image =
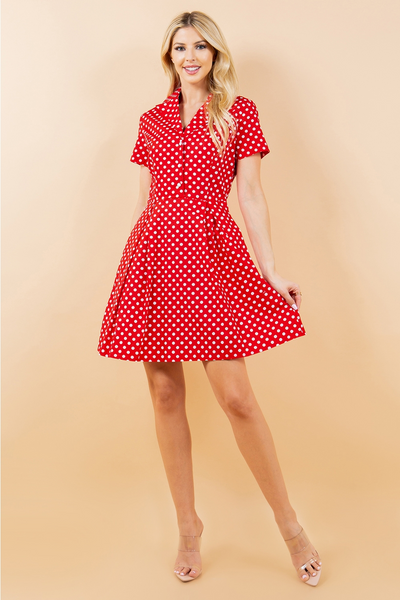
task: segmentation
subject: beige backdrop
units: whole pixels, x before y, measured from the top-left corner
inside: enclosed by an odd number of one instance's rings
[[[245,360],[257,395],[272,428],[293,504],[323,558],[324,572],[316,592],[321,599],[393,597],[398,561],[395,545],[399,538],[399,382],[396,372],[399,329],[398,297],[399,133],[398,33],[400,6],[392,0],[271,0],[178,2],[123,0],[3,0],[3,224],[4,259],[3,276],[3,591],[5,600],[174,599],[306,598],[311,588],[298,582],[270,511],[236,447],[228,423],[213,396],[201,363],[185,363],[189,415],[192,425],[198,509],[204,521],[204,574],[186,588],[172,573],[177,543],[175,516],[154,433],[152,410],[143,365],[103,358],[96,351],[101,320],[127,236],[138,189],[139,168],[129,162],[140,115],[167,96],[167,82],[158,59],[162,35],[171,18],[183,10],[203,10],[217,20],[228,39],[240,80],[240,93],[256,101],[271,154],[262,161],[262,178],[272,215],[274,245],[280,273],[301,283],[304,300],[302,314],[308,336]],[[228,203],[240,227],[244,229],[234,189]]]

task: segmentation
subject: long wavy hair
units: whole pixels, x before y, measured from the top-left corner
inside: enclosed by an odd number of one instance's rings
[[[207,76],[208,90],[213,95],[207,106],[209,132],[218,151],[222,154],[225,148],[231,131],[234,135],[236,131],[236,124],[234,119],[228,111],[237,97],[238,81],[232,58],[225,39],[217,24],[205,13],[198,11],[182,13],[173,19],[167,29],[162,43],[161,58],[163,68],[170,80],[168,95],[172,94],[181,84],[180,78],[171,60],[170,53],[174,36],[180,28],[193,26],[215,50],[213,66]],[[219,134],[220,140],[215,133],[215,128]]]

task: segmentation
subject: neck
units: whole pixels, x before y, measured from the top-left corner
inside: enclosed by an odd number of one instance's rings
[[[194,106],[199,104],[203,104],[207,99],[210,92],[208,90],[206,84],[202,82],[198,84],[191,84],[183,81],[180,85],[181,89],[180,94],[182,104],[190,106]]]

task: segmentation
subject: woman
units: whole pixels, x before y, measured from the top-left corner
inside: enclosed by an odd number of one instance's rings
[[[270,431],[249,383],[244,357],[266,350],[305,334],[298,311],[301,303],[301,293],[298,285],[279,276],[275,270],[267,205],[260,181],[260,162],[269,150],[262,131],[254,102],[237,94],[237,80],[230,53],[223,36],[215,22],[205,14],[197,12],[179,14],[168,27],[162,46],[162,64],[171,81],[167,100],[140,116],[138,138],[130,160],[141,165],[139,198],[133,218],[132,231],[125,248],[104,317],[98,350],[102,356],[143,362],[155,413],[156,432],[177,515],[179,531],[179,547],[174,572],[183,581],[192,581],[201,574],[200,544],[203,524],[195,509],[190,432],[185,410],[185,385],[182,361],[201,360],[216,397],[230,421],[238,446],[272,509],[278,526],[302,581],[315,586],[320,576],[321,560],[298,521],[289,501]],[[262,275],[252,261],[239,228],[228,211],[227,198],[235,175],[240,207]]]

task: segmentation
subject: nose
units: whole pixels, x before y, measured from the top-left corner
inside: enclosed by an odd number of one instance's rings
[[[193,54],[193,50],[188,49],[185,57],[187,61],[191,61],[195,60],[195,58]]]

